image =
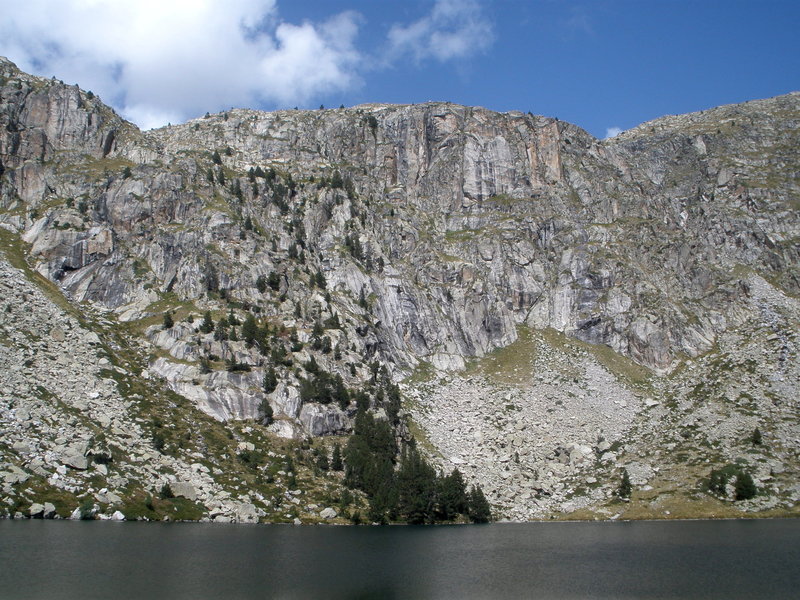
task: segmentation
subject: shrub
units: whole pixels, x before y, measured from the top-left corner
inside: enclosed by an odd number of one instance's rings
[[[92,499],[87,499],[80,505],[79,510],[80,520],[90,520],[94,518],[94,503]]]
[[[753,432],[751,436],[751,443],[754,445],[761,445],[762,443],[762,435],[758,427],[756,427]]]
[[[169,483],[165,482],[162,486],[160,490],[159,495],[162,499],[167,499],[174,498],[174,494]]]

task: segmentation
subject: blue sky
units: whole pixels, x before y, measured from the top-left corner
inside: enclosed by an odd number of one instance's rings
[[[682,113],[800,90],[800,1],[674,0],[601,0],[570,2],[563,0],[327,0],[139,0],[135,3],[110,0],[0,0],[0,52],[28,71],[89,88],[143,128],[179,121],[236,106],[266,109],[350,105],[368,102],[415,103],[438,99],[494,109],[529,111],[573,122],[599,137],[666,114]]]

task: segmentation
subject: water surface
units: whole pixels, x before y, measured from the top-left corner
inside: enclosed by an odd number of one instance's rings
[[[122,598],[275,598],[374,599],[427,598],[796,598],[800,588],[800,521],[790,520],[733,521],[496,524],[480,526],[396,527],[323,527],[39,521],[0,521],[0,598]]]

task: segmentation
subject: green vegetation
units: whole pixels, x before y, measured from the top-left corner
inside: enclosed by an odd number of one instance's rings
[[[627,469],[623,469],[623,472],[620,484],[617,490],[617,496],[621,499],[629,499],[632,492],[632,488],[629,475]]]
[[[727,487],[731,479],[735,479],[734,490],[734,499],[736,501],[749,499],[755,497],[757,493],[757,489],[750,473],[740,464],[729,464],[720,469],[712,470],[708,482],[708,491],[720,497],[724,498],[728,498],[728,491]]]
[[[369,519],[374,522],[402,521],[414,524],[431,523],[469,518],[475,522],[486,522],[491,519],[491,510],[480,488],[476,487],[468,494],[461,474],[456,470],[445,477],[439,476],[433,468],[421,455],[414,444],[403,444],[402,449],[397,448],[391,426],[387,421],[375,418],[368,411],[359,411],[356,417],[355,428],[345,451],[345,483],[352,488],[363,491],[369,500]]]

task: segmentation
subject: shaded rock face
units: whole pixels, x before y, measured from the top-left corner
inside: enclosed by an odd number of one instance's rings
[[[789,295],[799,293],[797,203],[800,94],[656,120],[604,142],[565,122],[516,112],[503,113],[442,103],[406,106],[368,105],[342,110],[258,112],[242,109],[144,133],[77,88],[25,75],[6,61],[0,62],[0,140],[2,221],[23,232],[38,270],[80,301],[89,300],[131,321],[154,313],[152,303],[165,298],[196,303],[197,309],[214,308],[218,290],[274,319],[286,319],[299,309],[298,330],[310,330],[314,315],[342,314],[344,362],[380,360],[399,377],[425,362],[444,370],[463,368],[466,360],[514,342],[519,325],[553,329],[584,341],[607,346],[658,373],[669,373],[682,359],[708,352],[720,334],[736,326],[748,310],[746,274],[759,273]],[[219,418],[251,418],[262,400],[256,381],[220,381],[219,391],[202,392],[181,367],[158,364],[156,371]],[[346,428],[339,411],[297,406],[288,411],[310,432],[332,432]],[[278,285],[266,301],[255,281],[278,273]],[[327,294],[315,291],[309,275],[324,274]],[[365,376],[331,364],[353,384]],[[261,373],[256,355],[240,354]],[[186,346],[180,360],[198,360]],[[190,344],[190,334],[169,344]]]

